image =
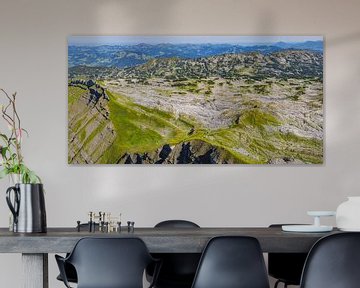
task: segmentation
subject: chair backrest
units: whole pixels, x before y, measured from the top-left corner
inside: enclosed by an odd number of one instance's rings
[[[153,260],[149,253],[145,244],[141,239],[135,238],[81,238],[77,243],[67,260],[70,263],[75,267],[78,279],[78,288],[83,288],[97,287],[106,288],[143,288],[143,274],[145,269]]]
[[[200,253],[182,253],[178,254],[170,253],[163,253],[159,254],[156,254],[156,258],[162,259],[162,267],[158,279],[158,287],[176,285],[180,286],[179,282],[185,286],[189,287],[193,280],[200,258]],[[154,228],[167,228],[171,229],[182,228],[200,228],[200,226],[193,222],[186,220],[168,220],[157,223]]]
[[[200,226],[193,222],[186,220],[168,220],[160,222],[153,227],[157,228],[200,228]]]
[[[202,255],[196,275],[192,287],[193,288],[268,288],[269,284],[265,264],[260,245],[256,238],[244,236],[221,236],[210,239]]]
[[[343,233],[335,234],[321,238],[312,248],[306,261],[301,281],[301,288],[356,288],[360,287],[360,233],[356,232],[350,232],[348,233]]]

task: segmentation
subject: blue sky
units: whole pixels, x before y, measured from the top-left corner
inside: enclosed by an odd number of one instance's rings
[[[205,43],[217,44],[224,43],[246,45],[269,44],[279,42],[288,42],[292,43],[296,42],[315,41],[323,41],[323,36],[68,36],[68,45],[114,45],[131,44],[146,43],[150,44],[169,43],[175,44],[192,43],[196,44]]]

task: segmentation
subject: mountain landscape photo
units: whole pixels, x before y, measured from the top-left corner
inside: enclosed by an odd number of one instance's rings
[[[268,164],[272,165],[311,164],[323,164],[323,38],[314,36],[145,36],[70,36],[68,42],[68,163],[73,164]]]

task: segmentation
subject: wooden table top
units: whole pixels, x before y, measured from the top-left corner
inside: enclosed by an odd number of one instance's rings
[[[5,228],[0,228],[0,253],[61,253],[70,252],[79,239],[85,237],[139,237],[145,242],[150,252],[155,253],[201,253],[207,242],[211,237],[226,235],[234,235],[251,236],[258,239],[262,248],[263,252],[308,252],[314,243],[321,237],[340,232],[336,230],[329,233],[303,233],[283,232],[280,227],[274,228],[235,228],[178,228],[174,229],[162,228],[135,228],[134,232],[128,232],[126,228],[119,232],[104,233],[99,231],[95,232],[82,231],[78,233],[76,228],[48,228],[48,233],[39,233],[23,234],[10,232]]]

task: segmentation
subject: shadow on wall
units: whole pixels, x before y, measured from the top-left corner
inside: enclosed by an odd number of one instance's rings
[[[261,15],[257,18],[259,19],[257,30],[259,35],[276,35],[275,30],[276,32],[275,23],[276,16],[275,16],[268,12],[270,11],[263,11],[259,14]]]
[[[99,3],[98,10],[98,31],[103,35],[145,35],[162,34],[161,31],[163,30],[170,31],[176,24],[173,20],[176,13],[179,1],[141,1],[136,2],[132,1],[122,1],[114,0]],[[160,3],[163,2],[167,5],[160,5],[161,9],[158,8]],[[147,31],[154,31],[149,34]],[[132,17],[128,17],[128,15],[132,15]],[[126,15],[126,18],[121,17]],[[113,32],[114,30],[119,32]]]
[[[344,44],[352,43],[355,42],[360,41],[360,32],[357,32],[353,33],[337,37],[333,38],[328,41],[326,41],[326,47],[330,47],[339,45]]]

